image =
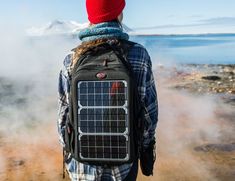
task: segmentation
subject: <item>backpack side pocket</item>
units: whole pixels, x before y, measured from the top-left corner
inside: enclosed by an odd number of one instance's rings
[[[64,140],[65,144],[65,149],[64,147],[65,151],[70,152],[70,143],[71,135],[68,124],[66,124],[65,131],[65,136]]]
[[[72,146],[73,146],[74,138],[73,140],[74,134],[73,128],[69,121],[69,116],[67,116],[67,119],[65,127],[65,139],[64,137],[65,144],[65,148],[64,148],[66,152],[70,152],[71,153],[73,149]]]

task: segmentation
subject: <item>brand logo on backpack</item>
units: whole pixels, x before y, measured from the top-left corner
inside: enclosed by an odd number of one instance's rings
[[[107,76],[107,74],[103,72],[100,72],[96,74],[96,77],[101,80],[105,79]]]

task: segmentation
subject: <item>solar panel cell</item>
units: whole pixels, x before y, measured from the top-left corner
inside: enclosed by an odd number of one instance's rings
[[[125,159],[127,155],[128,151],[127,146],[127,141],[124,136],[97,136],[89,135],[91,136],[83,135],[85,136],[81,136],[81,142],[80,140],[81,145],[81,149],[80,153],[83,158],[96,159]]]
[[[79,124],[81,132],[82,133],[94,132],[99,133],[105,133],[110,132],[121,133],[125,132],[126,129],[127,115],[124,109],[125,108],[110,108],[112,109],[106,108],[81,108],[79,116]],[[90,129],[90,128],[94,128],[95,129]]]

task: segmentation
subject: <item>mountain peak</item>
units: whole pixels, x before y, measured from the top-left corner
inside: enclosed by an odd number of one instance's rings
[[[82,30],[83,29],[87,28],[89,25],[89,23],[85,23],[81,24],[75,21],[67,21],[55,20],[51,22],[50,22],[43,26],[39,27],[32,27],[26,31],[29,36],[40,36],[57,35],[70,35],[75,34]],[[124,23],[123,26],[124,31],[129,32],[133,31],[125,25]]]
[[[54,25],[59,24],[57,25],[61,24],[64,24],[64,21],[59,20],[55,20],[50,23],[52,24],[56,24]]]
[[[67,35],[71,34],[76,31],[80,31],[80,30],[85,28],[88,27],[88,23],[81,24],[75,21],[69,21],[53,20],[55,21],[50,22],[43,26],[39,27],[32,27],[27,30],[27,34],[30,36],[38,36],[55,35]]]

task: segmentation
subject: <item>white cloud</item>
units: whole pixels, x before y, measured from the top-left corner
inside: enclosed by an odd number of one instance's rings
[[[214,33],[235,33],[235,17],[219,17],[217,18],[213,18],[200,20],[193,23],[185,24],[170,24],[160,25],[149,27],[142,27],[136,28],[134,29],[136,34],[146,34],[150,33],[165,34],[195,34]]]
[[[213,18],[201,20],[198,22],[201,22],[205,24],[213,24],[226,25],[224,24],[229,25],[235,25],[235,17],[216,17],[218,18]]]

